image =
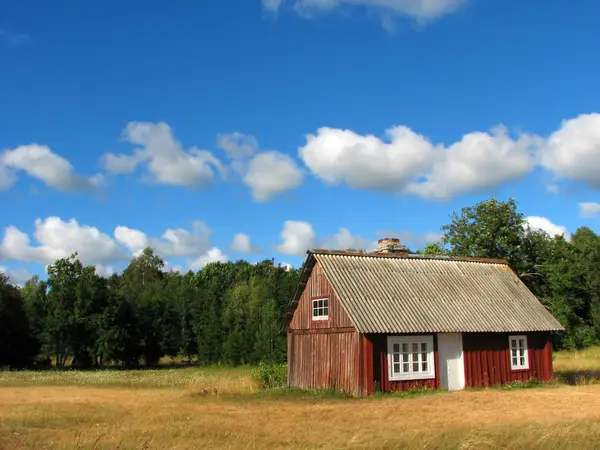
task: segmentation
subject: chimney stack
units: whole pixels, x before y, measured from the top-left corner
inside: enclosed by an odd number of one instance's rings
[[[408,248],[401,244],[399,238],[384,238],[379,240],[378,241],[378,246],[373,252],[377,254],[402,253],[408,253]]]

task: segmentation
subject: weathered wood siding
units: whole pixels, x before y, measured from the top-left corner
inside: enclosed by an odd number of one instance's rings
[[[505,384],[514,381],[526,381],[532,378],[542,381],[547,381],[553,378],[552,359],[552,346],[548,333],[525,333],[527,337],[529,362],[529,369],[521,370],[511,370],[509,342],[509,334],[501,333],[463,333],[463,346],[465,370],[465,384],[469,387],[485,387],[500,384]]]
[[[328,388],[359,395],[361,390],[360,374],[361,370],[361,346],[362,342],[359,332],[330,329],[328,330],[315,330],[293,331],[288,333],[288,386],[305,389]]]
[[[346,327],[353,327],[350,319],[338,299],[331,285],[327,279],[320,264],[317,262],[314,267],[294,314],[289,326],[290,330],[299,330],[320,328],[323,329]],[[312,321],[312,300],[316,298],[322,298],[326,296],[329,300],[329,319]]]
[[[382,391],[405,391],[414,388],[439,388],[439,368],[438,355],[437,336],[433,334],[434,352],[434,358],[435,378],[420,380],[394,381],[390,381],[388,373],[387,342],[387,335],[366,335],[366,338],[372,343],[373,349],[373,360],[374,364],[373,373],[373,380],[378,383]]]

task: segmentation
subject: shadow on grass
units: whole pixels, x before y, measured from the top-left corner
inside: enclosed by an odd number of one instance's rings
[[[600,370],[575,370],[571,371],[557,371],[555,375],[556,380],[561,383],[574,386],[583,385],[587,385],[600,384]]]

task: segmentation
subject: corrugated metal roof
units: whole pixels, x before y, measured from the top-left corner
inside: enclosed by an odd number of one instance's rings
[[[313,257],[322,265],[325,274],[357,330],[363,333],[475,332],[508,332],[553,331],[564,330],[561,325],[514,273],[508,265],[500,262],[430,258],[396,257],[352,253],[311,251],[307,260]]]

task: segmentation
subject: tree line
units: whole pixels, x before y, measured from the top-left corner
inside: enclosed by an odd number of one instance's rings
[[[84,266],[75,255],[58,260],[47,268],[47,280],[34,277],[22,287],[14,286],[5,275],[0,273],[0,367],[45,366],[52,360],[57,367],[71,366],[84,368],[116,364],[127,367],[152,366],[164,357],[204,364],[252,364],[260,362],[283,362],[286,358],[286,339],[283,333],[286,307],[296,287],[300,270],[283,268],[269,259],[255,264],[244,261],[209,264],[199,271],[184,274],[164,270],[164,262],[148,247],[119,275],[100,277],[93,266]],[[493,198],[450,214],[450,222],[442,227],[443,237],[439,243],[431,244],[417,253],[507,259],[519,277],[566,328],[566,332],[555,335],[555,348],[578,348],[600,344],[600,237],[589,228],[581,227],[567,240],[563,235],[550,236],[544,231],[530,229],[515,200],[500,201]]]
[[[281,331],[285,309],[297,283],[298,271],[275,265],[271,259],[254,264],[243,261],[209,264],[200,271],[183,274],[164,270],[164,261],[147,247],[140,256],[133,258],[122,274],[106,278],[98,275],[94,266],[84,266],[75,255],[58,260],[47,268],[47,281],[34,277],[21,288],[10,284],[6,276],[0,273],[0,366],[23,367],[33,365],[48,366],[51,360],[59,368],[68,365],[79,368],[100,367],[109,364],[118,364],[125,367],[153,366],[163,357],[204,364],[226,363],[234,365],[284,361],[287,346]]]

